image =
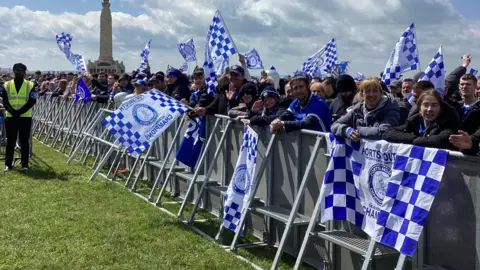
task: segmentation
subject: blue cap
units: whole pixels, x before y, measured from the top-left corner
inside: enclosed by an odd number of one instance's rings
[[[147,83],[143,80],[140,79],[136,81],[132,84],[136,85],[147,86]]]
[[[166,77],[174,77],[179,78],[181,76],[181,72],[177,69],[176,68],[172,68],[167,71]]]

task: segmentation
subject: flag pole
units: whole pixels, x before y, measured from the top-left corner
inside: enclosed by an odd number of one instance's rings
[[[412,24],[414,27],[415,43],[416,41],[417,52],[418,62],[419,70],[422,71],[421,65],[420,63],[420,59],[419,50],[418,41],[417,36],[418,38],[416,31],[415,23],[413,20]]]
[[[237,48],[235,43],[234,43],[232,35],[231,35],[227,26],[224,19],[219,10],[215,11],[218,12],[219,16],[220,17],[227,32],[232,41],[234,47],[237,53],[238,55],[239,53],[239,52],[238,48]]]

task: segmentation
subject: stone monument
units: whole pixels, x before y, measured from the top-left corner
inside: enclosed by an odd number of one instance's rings
[[[104,72],[108,74],[113,73],[121,74],[125,72],[125,67],[123,62],[115,61],[112,55],[112,20],[110,8],[110,4],[109,0],[103,0],[102,5],[103,7],[101,12],[100,21],[100,54],[98,60],[92,62],[90,59],[87,64],[87,70],[91,73],[95,73]]]

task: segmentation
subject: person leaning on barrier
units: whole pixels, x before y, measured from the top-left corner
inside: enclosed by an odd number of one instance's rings
[[[182,99],[180,103],[187,105],[192,108],[205,107],[212,103],[214,99],[214,97],[208,93],[208,89],[206,85],[204,72],[203,68],[196,67],[193,72],[193,76],[192,93],[189,101],[186,99]],[[194,111],[189,111],[190,116],[194,115]]]
[[[167,85],[165,93],[170,96],[179,101],[183,99],[189,100],[190,96],[189,82],[187,77],[179,70],[172,67],[166,74],[167,80]]]
[[[241,88],[238,98],[240,102],[238,106],[231,108],[228,112],[228,116],[237,120],[243,119],[247,119],[249,116],[251,112],[252,107],[257,100],[258,98],[257,93],[257,89],[255,88]]]
[[[288,98],[284,97],[283,98],[277,93],[273,87],[266,87],[260,96],[260,100],[256,101],[252,107],[251,112],[248,119],[241,120],[246,124],[254,126],[265,126],[269,125],[272,121],[281,116],[288,108],[292,100]]]
[[[476,87],[478,80],[473,74],[464,74],[460,80],[460,91],[463,101],[461,119],[462,120],[461,129],[458,134],[450,136],[450,141],[459,149],[464,153],[473,155],[478,154],[479,150],[480,132],[480,102],[476,95]]]
[[[383,135],[383,139],[390,142],[416,145],[426,147],[449,149],[454,149],[453,145],[449,141],[449,137],[458,131],[460,121],[457,113],[455,109],[444,102],[440,93],[433,88],[423,92],[418,98],[415,112],[408,119],[405,124],[388,130]]]
[[[324,132],[330,132],[332,117],[330,110],[325,100],[318,96],[311,93],[308,87],[309,83],[307,77],[301,75],[299,76],[295,76],[290,82],[295,100],[290,105],[288,109],[278,118],[273,121],[270,125],[271,132],[276,133],[283,129],[287,132],[303,129],[307,129]]]
[[[338,94],[336,98],[331,103],[330,108],[332,116],[334,122],[347,113],[347,109],[353,105],[353,100],[357,91],[357,86],[353,77],[347,74],[341,74],[337,79],[336,83],[336,87]]]
[[[376,140],[381,138],[384,132],[391,128],[399,125],[399,120],[400,116],[399,107],[393,97],[389,97],[384,94],[379,79],[373,77],[363,80],[359,87],[360,96],[362,101],[354,106],[348,113],[336,121],[332,126],[332,132],[337,136],[349,138],[354,141],[358,141],[363,138]]]
[[[220,79],[216,90],[217,94],[212,102],[206,107],[198,107],[193,110],[196,115],[209,115],[218,114],[227,115],[229,109],[238,106],[239,102],[238,98],[239,92],[243,89],[257,89],[255,85],[245,79],[245,71],[243,67],[236,65],[234,65],[228,69],[229,76],[224,76]],[[225,83],[221,82],[225,80]]]
[[[28,169],[29,156],[30,152],[30,137],[32,121],[32,109],[36,102],[38,95],[38,86],[33,82],[25,80],[27,67],[23,63],[18,63],[13,66],[13,70],[15,75],[14,79],[4,83],[3,88],[1,92],[4,106],[6,110],[6,121],[5,119],[7,140],[5,166],[5,172],[13,168],[14,162],[14,152],[18,136],[21,149],[21,161],[23,169]]]
[[[108,82],[106,73],[102,72],[100,72],[97,78],[92,77],[92,87],[94,88],[90,88],[91,94],[92,92],[91,99],[99,103],[107,103],[110,97]]]

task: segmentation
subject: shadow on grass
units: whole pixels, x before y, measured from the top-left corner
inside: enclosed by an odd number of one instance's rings
[[[50,165],[34,154],[33,154],[30,162],[32,166],[27,170],[22,170],[18,172],[21,174],[30,177],[35,180],[48,180],[65,181],[76,175],[69,172],[65,171],[58,172],[52,167]]]

